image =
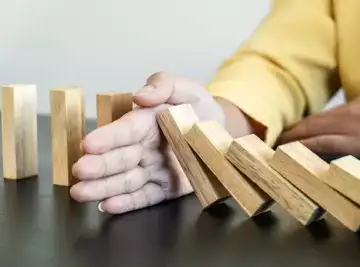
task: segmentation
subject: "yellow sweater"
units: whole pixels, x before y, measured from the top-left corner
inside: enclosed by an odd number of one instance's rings
[[[241,45],[234,55],[223,63],[208,86],[208,90],[215,96],[219,96],[227,99],[236,105],[245,113],[266,127],[266,142],[272,146],[276,139],[283,130],[307,115],[321,111],[329,99],[342,85],[348,102],[360,95],[360,0],[275,0],[269,13],[260,24],[252,36]],[[236,35],[236,26],[234,31]]]

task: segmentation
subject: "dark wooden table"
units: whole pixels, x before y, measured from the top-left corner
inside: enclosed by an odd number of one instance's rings
[[[40,267],[45,266],[58,267],[100,267],[183,266],[207,266],[235,267],[244,266],[286,266],[299,267],[321,266],[332,267],[360,267],[360,235],[351,232],[329,216],[310,227],[303,227],[277,205],[271,212],[254,219],[247,218],[240,208],[231,200],[210,212],[202,212],[198,200],[192,195],[147,209],[118,216],[103,214],[97,211],[96,203],[78,204],[69,197],[67,188],[53,187],[51,176],[51,154],[49,122],[48,117],[39,117],[39,159],[40,173],[37,178],[20,181],[0,181],[0,267]],[[95,128],[95,121],[88,122],[88,130]]]

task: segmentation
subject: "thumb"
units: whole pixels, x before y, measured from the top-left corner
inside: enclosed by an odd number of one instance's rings
[[[200,99],[196,94],[196,90],[193,83],[182,79],[170,74],[161,73],[157,73],[149,77],[147,84],[134,95],[133,100],[134,103],[141,107],[151,107],[166,103],[175,105],[179,104],[192,103],[196,102]]]

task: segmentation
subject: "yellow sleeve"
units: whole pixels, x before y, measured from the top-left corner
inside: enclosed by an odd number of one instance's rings
[[[252,36],[241,45],[234,55],[223,63],[207,88],[213,95],[222,97],[230,101],[240,108],[247,115],[264,126],[266,130],[265,140],[269,145],[273,145],[280,133],[287,127],[299,120],[306,114],[311,114],[321,111],[324,106],[333,93],[340,87],[337,73],[335,23],[332,14],[332,0],[315,0],[311,1],[297,0],[275,0],[270,11],[260,24]]]

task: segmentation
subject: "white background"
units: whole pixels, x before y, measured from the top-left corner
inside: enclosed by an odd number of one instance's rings
[[[207,82],[224,59],[232,54],[237,47],[250,35],[270,7],[271,1],[265,0],[133,0],[0,0],[0,84],[19,83],[30,83],[38,85],[39,113],[49,113],[49,90],[56,87],[73,86],[81,86],[85,89],[86,117],[95,117],[96,111],[95,94],[102,91],[134,91],[141,87],[147,77],[154,72],[165,70]]]

